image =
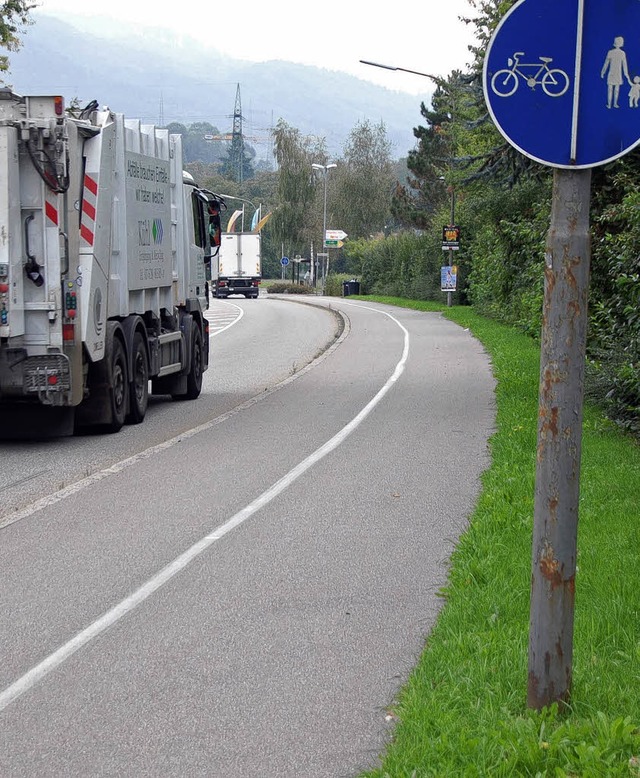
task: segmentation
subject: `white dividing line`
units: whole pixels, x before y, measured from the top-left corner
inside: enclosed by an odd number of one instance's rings
[[[252,502],[214,531],[197,542],[134,592],[58,649],[0,693],[0,712],[26,692],[35,686],[76,652],[138,606],[186,567],[203,552],[266,505],[285,490],[310,468],[335,449],[352,433],[382,400],[403,373],[409,353],[409,334],[405,327],[391,314],[372,308],[366,308],[377,313],[382,313],[396,323],[404,334],[404,345],[402,355],[389,379],[366,406],[339,432]],[[165,448],[165,444],[154,449]]]
[[[574,91],[573,98],[570,159],[573,163],[577,158],[577,152],[580,94],[580,75],[582,63],[583,38],[584,30],[584,0],[579,0],[578,5],[577,35],[576,44],[576,50],[574,72]]]

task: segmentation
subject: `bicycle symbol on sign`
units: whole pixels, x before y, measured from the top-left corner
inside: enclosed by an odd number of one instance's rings
[[[524,56],[524,52],[515,52],[512,58],[508,58],[509,68],[501,69],[494,74],[491,80],[491,87],[498,96],[509,97],[515,93],[520,83],[518,76],[524,80],[528,86],[534,89],[536,85],[540,84],[544,93],[551,97],[560,97],[566,92],[569,86],[569,76],[565,71],[555,68],[550,68],[549,64],[553,59],[549,57],[539,57],[540,62],[532,63],[520,62],[520,58]],[[528,69],[528,73],[523,71],[524,67]],[[536,69],[532,74],[531,69]]]

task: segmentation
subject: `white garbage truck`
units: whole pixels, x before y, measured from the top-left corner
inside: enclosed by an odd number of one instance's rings
[[[168,395],[176,399],[197,399],[209,359],[208,324],[206,320],[205,255],[209,253],[207,206],[210,197],[183,169],[181,137],[90,103],[85,109],[67,112],[61,96],[21,96],[8,89],[0,89],[0,437],[61,436],[84,430],[117,432],[124,424],[144,421],[150,393]]]
[[[248,298],[256,299],[259,295],[259,287],[261,280],[261,236],[259,232],[222,233],[218,255],[213,258],[212,277],[214,296],[221,298],[225,298],[233,294],[241,294]]]

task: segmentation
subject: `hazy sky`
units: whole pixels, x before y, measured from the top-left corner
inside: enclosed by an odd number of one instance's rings
[[[321,3],[293,2],[289,0],[244,0],[239,3],[221,5],[210,0],[183,0],[169,5],[159,0],[40,0],[38,6],[45,12],[109,17],[123,23],[168,28],[191,35],[234,58],[255,61],[278,59],[340,70],[389,88],[419,95],[433,92],[431,81],[420,76],[388,71],[360,64],[359,60],[364,59],[440,76],[446,75],[455,68],[463,68],[471,61],[467,46],[473,42],[473,29],[458,20],[459,15],[471,15],[468,0],[393,0],[384,4],[366,4],[352,0],[325,0]]]

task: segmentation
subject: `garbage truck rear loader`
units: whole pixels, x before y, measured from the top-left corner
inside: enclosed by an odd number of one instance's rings
[[[55,96],[20,96],[7,89],[0,89],[0,437],[67,435],[84,428],[116,432],[126,423],[141,423],[146,415],[150,391],[180,399],[195,399],[200,393],[209,355],[204,259],[207,242],[205,211],[209,197],[182,168],[181,137],[91,104],[74,117],[65,112],[62,98]]]

